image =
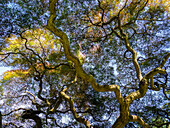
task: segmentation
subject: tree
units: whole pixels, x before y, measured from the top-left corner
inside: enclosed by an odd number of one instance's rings
[[[1,62],[3,66],[9,66],[11,70],[7,71],[2,75],[1,86],[1,104],[3,126],[10,127],[35,127],[39,128],[46,127],[95,127],[93,128],[106,127],[120,128],[127,127],[168,127],[170,123],[168,113],[168,107],[169,94],[167,85],[169,84],[168,64],[170,53],[167,48],[170,38],[169,33],[169,7],[168,9],[169,2],[165,0],[159,0],[155,1],[151,0],[135,0],[131,1],[127,0],[95,0],[74,0],[70,1],[66,0],[35,0],[31,1],[23,0],[8,1],[1,2],[1,10],[2,14],[0,23],[2,27],[1,35]]]

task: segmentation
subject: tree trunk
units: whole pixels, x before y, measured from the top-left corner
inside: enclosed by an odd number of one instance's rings
[[[128,122],[129,121],[121,120],[123,119],[119,116],[115,123],[112,125],[112,128],[124,128],[125,126]]]

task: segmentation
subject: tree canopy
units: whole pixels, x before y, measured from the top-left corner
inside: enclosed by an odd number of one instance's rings
[[[64,128],[78,128],[83,127],[92,128],[134,128],[138,127],[149,128],[166,128],[170,125],[169,112],[169,71],[170,71],[169,62],[170,51],[169,47],[170,39],[169,8],[170,2],[167,0],[30,0],[11,0],[0,2],[0,10],[1,14],[0,19],[0,59],[1,65],[10,69],[1,75],[0,94],[0,110],[2,114],[2,127],[13,128],[28,127],[45,128],[49,127]]]

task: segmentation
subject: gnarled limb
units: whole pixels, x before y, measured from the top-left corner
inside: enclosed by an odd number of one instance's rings
[[[131,93],[127,96],[125,98],[126,103],[130,105],[133,101],[144,96],[147,91],[149,83],[149,78],[151,81],[151,88],[156,90],[160,90],[161,85],[160,87],[159,85],[157,89],[154,85],[154,83],[153,76],[157,74],[158,73],[164,74],[167,72],[163,69],[162,68],[168,59],[169,55],[170,56],[169,52],[164,58],[162,62],[159,67],[156,68],[147,73],[142,79],[139,84],[139,90],[136,91]],[[138,122],[140,124],[145,128],[149,128],[149,126],[145,123],[143,121],[140,117],[134,115],[132,116],[133,115],[129,116],[130,117],[128,118],[134,122]],[[139,63],[133,62],[137,64],[135,65],[138,66],[138,64]],[[133,49],[130,50],[133,52]]]
[[[58,100],[55,104],[53,108],[52,109],[51,108],[49,112],[52,113],[54,113],[61,103],[62,101],[61,95]],[[77,75],[76,75],[74,80],[69,84],[68,84],[66,88],[61,91],[62,92],[66,93],[64,92],[66,92],[68,88],[71,88],[69,87],[77,81]]]
[[[128,118],[130,118],[129,115],[129,105],[135,100],[142,97],[146,94],[148,87],[148,80],[145,78],[144,78],[140,81],[139,85],[139,89],[136,91],[131,93],[127,96],[125,97],[123,102],[120,105],[120,115],[116,121],[113,125],[112,128],[122,128],[128,123],[130,119]]]
[[[159,67],[155,68],[146,74],[145,76],[147,79],[151,78],[158,73],[165,74],[166,73],[165,69],[162,69],[162,68],[165,64],[170,56],[170,53],[169,53],[165,56],[164,57],[161,64],[160,63]]]
[[[152,78],[152,77],[158,73],[165,74],[167,72],[165,70],[160,67],[156,67],[158,68],[155,68],[146,74],[145,77],[148,79]]]
[[[158,91],[159,91],[161,86],[160,85],[156,88],[154,85],[154,83],[153,76],[157,74],[158,73],[164,74],[167,72],[163,69],[162,68],[168,59],[168,58],[170,55],[170,53],[168,53],[164,58],[162,62],[159,67],[156,68],[147,73],[142,79],[139,84],[139,90],[136,91],[131,93],[125,98],[128,102],[129,103],[131,103],[136,99],[143,97],[147,91],[149,83],[149,79],[150,79],[151,89]],[[135,62],[137,67],[138,67],[138,63]]]
[[[31,109],[28,110],[25,110],[22,115],[22,118],[25,119],[33,119],[36,123],[36,128],[42,128],[42,122],[40,117],[35,114],[39,114],[43,111],[35,111]]]
[[[15,109],[9,112],[10,113],[2,114],[2,116],[7,116],[13,113],[14,112],[21,110],[28,110],[24,108],[17,108],[19,109]]]
[[[157,87],[155,87],[155,85],[154,78],[152,76],[150,79],[150,85],[152,90],[156,91],[160,91],[161,85],[160,84],[156,84],[159,86]]]
[[[119,116],[116,121],[112,126],[112,128],[124,128],[124,127],[128,122],[129,121],[125,122],[122,122],[122,118]]]
[[[125,43],[125,45],[127,49],[125,53],[125,55],[127,51],[128,53],[128,51],[132,53],[132,58],[133,64],[135,68],[137,76],[137,78],[138,78],[140,82],[139,83],[139,90],[136,91],[131,93],[127,96],[125,98],[126,103],[129,105],[135,100],[144,96],[147,91],[148,87],[148,80],[144,77],[142,77],[141,71],[137,58],[137,53],[130,45],[128,39],[128,35],[124,33],[125,35],[124,39]]]
[[[143,77],[142,78],[141,70],[139,64],[137,60],[137,53],[130,45],[128,40],[128,36],[126,33],[125,41],[125,45],[127,49],[128,52],[129,50],[132,54],[132,59],[135,69],[136,69],[137,77],[139,80],[140,81],[141,81]]]
[[[120,87],[117,85],[103,85],[103,86],[98,84],[93,76],[86,73],[85,72],[83,69],[81,64],[78,58],[71,53],[70,48],[69,41],[67,35],[63,32],[57,28],[55,27],[54,23],[55,17],[56,19],[56,14],[55,5],[57,1],[58,0],[50,0],[50,5],[49,3],[50,11],[50,15],[49,19],[47,23],[47,28],[53,33],[60,38],[60,42],[62,43],[64,48],[64,52],[68,60],[71,60],[75,65],[76,72],[78,76],[79,76],[83,79],[90,83],[95,91],[101,92],[110,91],[114,91],[116,96],[116,98],[120,104],[123,104],[124,100],[120,92]],[[69,102],[71,110],[74,116],[77,121],[82,123],[86,125],[86,127],[91,127],[91,125],[89,121],[79,116],[78,115],[74,107],[74,103],[73,99],[72,99],[67,95],[66,94],[64,89],[60,94],[61,94],[63,98],[64,98]],[[128,113],[127,111],[124,112]],[[121,125],[124,126],[125,124]],[[123,109],[122,111],[124,111]]]
[[[60,38],[60,42],[62,43],[64,48],[64,52],[68,60],[71,60],[75,65],[76,73],[83,79],[90,83],[95,91],[101,92],[110,91],[114,91],[116,95],[116,97],[119,103],[123,102],[123,98],[120,92],[120,87],[117,85],[105,85],[103,86],[96,83],[96,81],[93,76],[86,73],[85,72],[83,69],[81,64],[78,58],[71,53],[70,48],[69,41],[67,35],[63,32],[54,26],[54,21],[56,17],[56,12],[55,5],[57,2],[57,0],[50,0],[50,5],[49,3],[50,11],[50,16],[47,23],[47,28],[53,33]]]
[[[137,122],[142,126],[144,127],[142,128],[150,128],[150,126],[146,123],[138,116],[134,115],[131,115],[129,116],[130,122]]]
[[[155,87],[154,78],[153,78],[157,73],[166,74],[166,70],[161,68],[163,67],[170,56],[170,53],[169,53],[165,56],[164,57],[161,64],[160,63],[159,67],[155,68],[149,72],[145,75],[146,79],[150,79],[150,83],[151,87],[152,90],[159,91],[162,86],[163,88],[163,86],[158,84],[158,87]]]
[[[128,109],[130,104],[131,103],[136,99],[143,97],[147,91],[148,87],[148,78],[150,78],[149,76],[155,73],[159,73],[164,72],[163,69],[162,70],[160,66],[159,72],[148,72],[150,73],[144,76],[146,77],[142,77],[141,70],[139,64],[137,60],[137,53],[130,45],[128,39],[128,35],[124,33],[121,27],[121,25],[119,25],[120,33],[121,34],[120,36],[117,32],[118,36],[125,41],[125,45],[127,49],[128,52],[129,50],[132,54],[132,60],[136,71],[137,77],[139,80],[140,81],[139,86],[139,90],[136,91],[131,93],[124,99],[121,94],[120,91],[120,87],[117,85],[98,85],[95,79],[92,75],[87,74],[83,69],[81,64],[79,60],[76,56],[71,53],[70,48],[69,41],[67,36],[64,32],[60,30],[55,26],[54,21],[56,17],[56,13],[55,4],[56,4],[58,0],[50,0],[49,6],[50,10],[50,16],[47,23],[47,29],[48,29],[58,37],[60,38],[60,42],[63,44],[64,52],[68,60],[72,61],[74,63],[77,75],[83,79],[91,84],[94,90],[99,92],[114,91],[116,95],[116,98],[120,104],[121,108],[121,114],[120,116],[113,126],[113,127],[122,128],[128,123],[129,119],[129,113]],[[70,104],[71,111],[72,111],[74,116],[77,121],[81,122],[87,126],[91,126],[90,125],[86,120],[81,117],[78,116],[76,112],[74,107],[74,103],[72,99],[67,95],[66,95],[65,91],[62,91],[61,94]],[[127,114],[124,117],[123,115],[122,117],[123,113]],[[122,124],[121,120],[125,119],[123,123]],[[164,62],[162,62],[162,65],[164,65]],[[139,120],[134,120],[137,121]]]
[[[168,55],[165,55],[162,61],[162,62],[159,67],[162,68],[163,67],[170,56],[170,53],[166,54]]]
[[[90,123],[87,119],[85,119],[77,114],[76,109],[75,111],[74,103],[73,99],[66,94],[64,90],[60,92],[61,96],[69,102],[70,106],[70,108],[73,114],[75,119],[79,122],[84,124],[87,128],[92,128],[91,124]]]
[[[133,101],[142,97],[146,94],[148,87],[148,80],[145,78],[144,78],[140,81],[139,85],[139,89],[136,91],[131,93],[127,96],[125,98],[128,104],[130,105]]]

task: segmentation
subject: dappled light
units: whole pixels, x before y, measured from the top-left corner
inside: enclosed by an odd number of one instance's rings
[[[0,127],[5,127],[9,128],[28,127],[45,128],[49,127],[62,128],[135,128],[167,128],[170,124],[168,109],[170,96],[169,98],[169,59],[170,55],[169,42],[170,37],[169,34],[169,8],[170,2],[167,0],[70,0],[31,0],[0,1],[0,9],[1,14],[0,26],[0,64],[5,70],[1,71],[0,88]]]

